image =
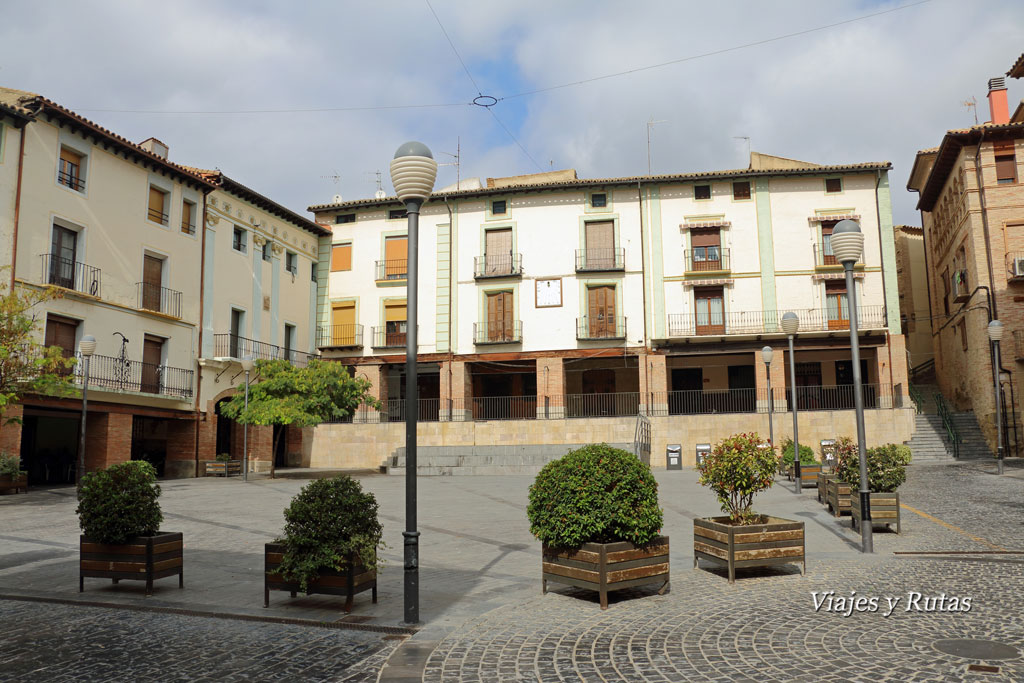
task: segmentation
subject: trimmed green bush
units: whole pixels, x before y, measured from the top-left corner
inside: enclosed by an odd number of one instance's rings
[[[549,463],[540,471],[529,491],[528,517],[532,534],[549,547],[560,549],[577,549],[587,542],[606,543],[627,541],[639,546],[646,545],[658,536],[663,524],[662,510],[658,506],[657,483],[649,468],[632,453],[603,444],[589,444]]]
[[[106,469],[88,473],[82,478],[77,512],[84,535],[92,541],[107,544],[122,544],[136,536],[152,535],[157,532],[163,519],[157,498],[161,495],[161,488],[156,482],[156,471],[150,463],[143,461],[130,461],[114,465]]]
[[[19,456],[13,456],[6,453],[0,453],[0,476],[7,475],[16,478],[20,475],[28,474],[27,472],[21,469]]]
[[[869,490],[873,492],[893,492],[906,481],[906,467],[911,461],[911,451],[909,447],[901,444],[887,444],[866,450],[866,459]],[[840,480],[853,486],[855,491],[860,489],[859,453],[855,445],[853,447],[840,451],[836,473]]]
[[[792,439],[788,437],[781,444],[782,451],[781,458],[784,469],[788,469],[793,463],[794,459],[794,444]],[[819,463],[815,458],[813,449],[809,446],[802,444],[800,446],[800,463],[803,465],[814,465]]]
[[[712,489],[720,502],[722,510],[728,514],[731,521],[736,524],[750,524],[758,517],[751,509],[754,495],[773,486],[776,467],[776,457],[773,449],[759,447],[763,442],[758,433],[744,433],[730,436],[717,443],[698,467],[699,483]]]
[[[220,453],[215,456],[216,462],[230,462],[232,459],[230,453]]]
[[[378,518],[378,504],[374,495],[364,491],[360,483],[348,476],[342,475],[334,478],[315,480],[303,487],[284,511],[285,522],[284,536],[276,541],[286,546],[278,573],[289,581],[298,582],[303,591],[308,590],[308,583],[319,577],[319,572],[324,569],[343,570],[349,567],[349,555],[354,553],[357,563],[371,570],[378,568],[377,548],[382,547],[382,528]]]

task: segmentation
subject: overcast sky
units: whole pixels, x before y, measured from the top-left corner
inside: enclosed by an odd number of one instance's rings
[[[154,136],[169,144],[171,161],[220,170],[297,211],[340,194],[345,200],[372,197],[379,169],[389,195],[388,163],[398,145],[409,138],[424,141],[442,163],[451,162],[461,140],[461,177],[493,177],[572,167],[584,178],[647,173],[647,121],[656,120],[651,132],[651,163],[654,174],[747,167],[747,135],[753,150],[826,164],[891,160],[895,222],[919,224],[915,196],[904,190],[915,150],[938,145],[945,130],[974,124],[974,116],[961,102],[976,96],[979,121],[988,120],[987,79],[1004,74],[1023,49],[1024,3],[1019,0],[932,0],[890,13],[789,38],[579,85],[512,97],[522,93],[713,52],[857,18],[918,1],[790,0],[776,2],[432,1],[433,8],[464,61],[464,69],[425,0],[374,2],[220,2],[212,0],[74,2],[54,1],[8,3],[0,29],[0,84],[39,93],[135,141]],[[454,106],[276,113],[179,113],[358,108],[449,104]],[[480,93],[503,99],[489,110],[467,104]],[[1024,82],[1009,81],[1011,109],[1024,95]],[[455,166],[440,169],[438,186],[455,182]]]

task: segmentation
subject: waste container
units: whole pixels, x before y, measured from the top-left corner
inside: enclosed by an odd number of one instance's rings
[[[821,463],[834,467],[836,464],[836,454],[835,439],[822,439],[820,442]]]
[[[667,469],[672,470],[682,470],[681,455],[681,444],[668,444],[666,450],[666,455]]]
[[[711,443],[702,443],[700,444],[696,444],[696,463],[699,467],[701,465],[705,457],[711,453]]]

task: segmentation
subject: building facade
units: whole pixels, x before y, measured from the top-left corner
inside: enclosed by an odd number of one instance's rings
[[[934,361],[931,330],[931,316],[928,292],[928,277],[922,228],[916,226],[898,225],[894,227],[901,322],[906,340],[908,370],[913,376],[915,368],[925,372]]]

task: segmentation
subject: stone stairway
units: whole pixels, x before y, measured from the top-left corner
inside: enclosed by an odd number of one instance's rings
[[[919,391],[922,397],[922,401],[919,406],[922,413],[930,415],[937,415],[937,407],[934,396],[939,392],[937,385],[931,384],[915,384],[912,386]]]
[[[440,446],[418,446],[417,451],[417,475],[432,476],[494,475],[509,474],[537,474],[545,464],[564,455],[569,451],[580,447],[585,444],[537,445],[510,445]],[[388,475],[404,475],[406,469],[405,447],[395,450],[386,468]],[[632,451],[633,444],[613,443],[612,446]]]
[[[948,443],[941,417],[936,414],[919,413],[915,417],[915,431],[912,439],[905,443],[912,449],[912,463],[943,461],[952,459],[953,455],[952,447]]]
[[[974,412],[953,413],[953,422],[961,438],[960,459],[973,459],[994,458],[993,454],[982,434]]]

